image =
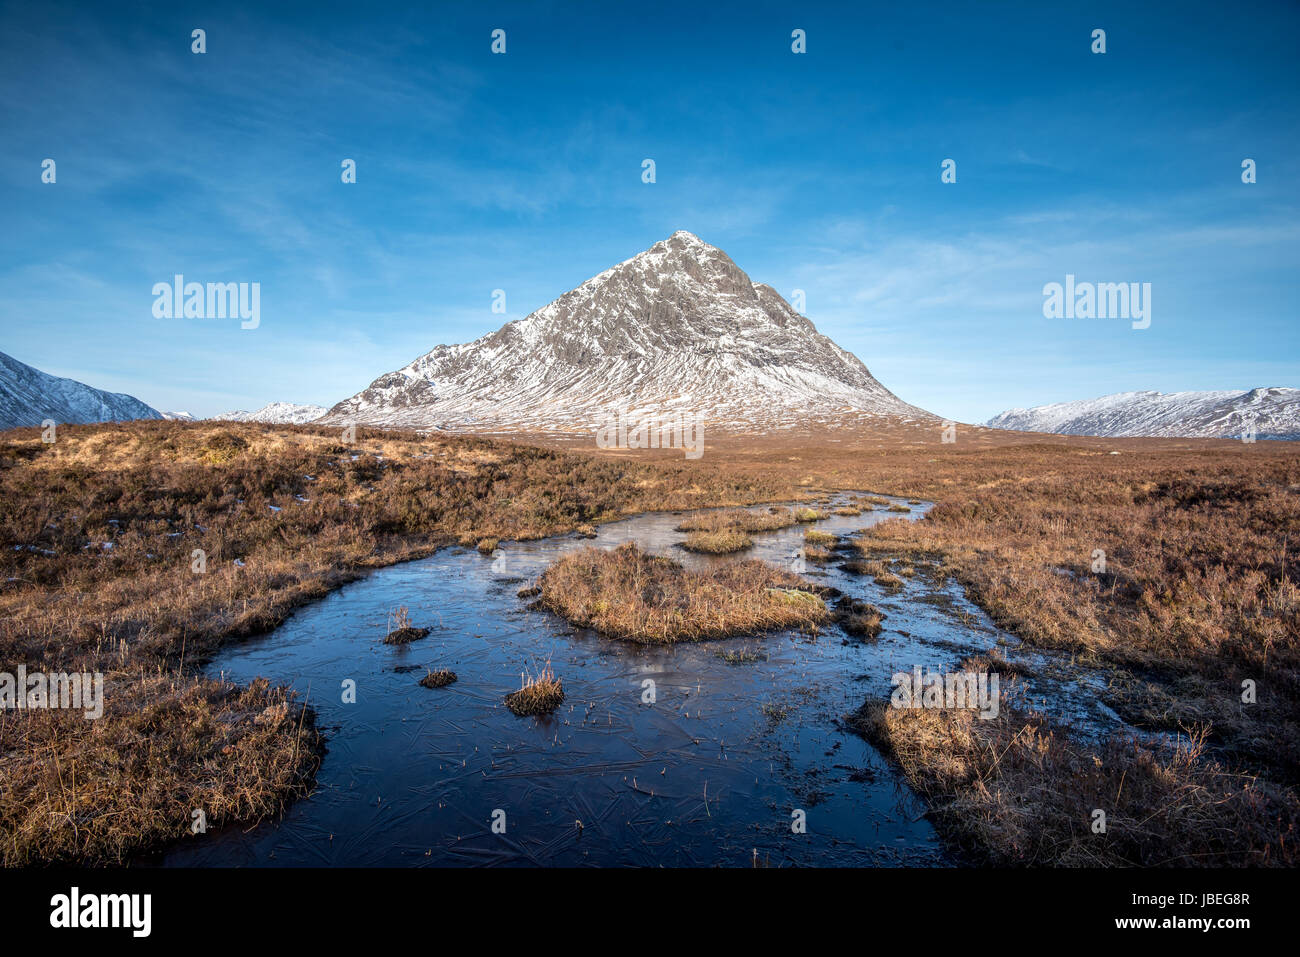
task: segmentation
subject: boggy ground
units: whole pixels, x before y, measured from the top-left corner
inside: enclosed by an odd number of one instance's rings
[[[210,827],[272,815],[309,788],[322,746],[310,713],[279,688],[231,688],[198,675],[197,667],[220,643],[272,628],[297,607],[375,567],[424,555],[447,543],[540,537],[644,510],[742,504],[790,495],[790,488],[755,476],[737,482],[719,469],[627,463],[489,440],[360,431],[355,446],[343,446],[340,431],[238,424],[145,422],[59,428],[56,443],[44,445],[35,429],[0,435],[0,671],[103,672],[105,716],[89,722],[79,710],[0,711],[0,862],[9,865],[42,862],[116,863],[190,833],[197,809]]]
[[[1064,654],[1073,666],[1102,674],[1104,700],[1138,730],[1166,733],[1178,747],[1118,737],[1095,742],[1052,723],[1030,705],[1007,709],[993,722],[945,712],[888,710],[869,700],[851,722],[893,758],[931,806],[941,831],[966,860],[996,864],[1295,865],[1300,815],[1300,589],[1297,585],[1297,551],[1300,547],[1300,449],[1291,443],[1048,437],[965,428],[951,445],[924,430],[889,427],[874,435],[719,440],[706,452],[736,475],[786,476],[800,489],[862,489],[937,502],[922,522],[882,522],[856,538],[861,570],[888,586],[923,560],[958,580],[970,598],[1027,646]],[[1093,831],[1093,811],[1107,810],[1110,822],[1105,834]]]
[[[1114,741],[1094,745],[1040,732],[1039,716],[1006,708],[998,722],[971,721],[959,741],[979,773],[940,774],[954,748],[886,724],[875,736],[930,801],[947,836],[971,858],[1002,863],[1149,863],[1292,862],[1300,669],[1296,554],[1300,532],[1300,450],[1283,443],[1068,439],[962,429],[955,444],[941,444],[939,430],[885,423],[870,432],[711,441],[704,458],[692,462],[671,451],[597,451],[589,438],[523,437],[526,442],[364,431],[346,448],[335,430],[236,424],[161,422],[61,428],[53,446],[28,429],[0,435],[0,670],[104,671],[107,685],[105,718],[86,722],[79,712],[0,712],[0,860],[9,865],[49,861],[112,862],[189,834],[193,809],[204,809],[209,826],[270,815],[308,788],[321,747],[309,711],[270,687],[229,688],[197,675],[196,666],[222,642],[271,628],[297,606],[376,566],[426,554],[443,544],[547,536],[641,511],[786,501],[844,487],[937,501],[923,522],[884,522],[858,541],[866,561],[921,555],[938,560],[999,623],[1030,645],[1068,652],[1082,665],[1108,670],[1110,703],[1138,728],[1192,732],[1200,749],[1160,765],[1170,788],[1127,790],[1132,761],[1112,760]],[[1080,792],[1060,773],[1036,820],[1064,822],[1071,839],[1000,839],[996,829],[965,826],[1001,812],[984,794],[1026,797],[1043,782],[984,759],[1010,741],[1032,740],[1043,767],[1095,765],[1088,787],[1126,802],[1118,820],[1144,820],[1164,806],[1141,806],[1213,782],[1225,800],[1192,802],[1224,827],[1248,813],[1248,850],[1225,856],[1191,834],[1206,818],[1168,814],[1171,826],[1149,831],[1120,828],[1113,854],[1075,839]],[[1257,703],[1241,702],[1241,681],[1255,681]],[[1106,571],[1092,572],[1095,551],[1105,551]],[[203,549],[207,571],[194,572],[195,549]]]

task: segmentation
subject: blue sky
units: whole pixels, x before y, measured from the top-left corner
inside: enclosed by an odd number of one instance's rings
[[[808,317],[904,399],[961,421],[980,421],[1004,409],[1124,391],[1300,386],[1300,7],[1294,4],[1073,4],[528,3],[513,4],[0,4],[0,350],[50,373],[133,394],[157,408],[206,415],[278,400],[332,404],[442,342],[466,342],[534,309],[678,229],[693,231],[785,295],[805,289]],[[191,280],[260,282],[261,327],[243,331],[236,320],[155,319],[151,287],[179,272]],[[1152,324],[1043,318],[1043,286],[1070,273],[1082,280],[1152,283]],[[507,54],[490,53],[491,30],[507,30]],[[342,159],[357,160],[357,184],[340,183]],[[207,30],[207,53],[190,53],[193,28]],[[1106,29],[1107,53],[1090,53],[1092,29]],[[1241,183],[1241,161],[1257,160],[1258,183]],[[807,31],[807,54],[790,52],[792,29]],[[57,160],[57,183],[39,181],[44,158]],[[940,163],[956,160],[957,183],[940,183]],[[656,160],[657,183],[641,183],[641,161]],[[495,288],[506,290],[506,316],[490,311]]]

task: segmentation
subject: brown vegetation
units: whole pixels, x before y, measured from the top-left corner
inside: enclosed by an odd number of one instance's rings
[[[941,444],[937,431],[881,422],[830,445],[818,437],[714,439],[699,462],[660,452],[596,451],[590,440],[546,439],[552,449],[492,440],[361,430],[355,447],[344,448],[336,431],[230,423],[151,423],[61,428],[53,446],[29,428],[0,435],[0,663],[48,671],[99,670],[106,674],[107,712],[99,722],[62,712],[0,713],[0,862],[121,860],[188,834],[192,807],[206,807],[208,820],[256,820],[308,788],[318,749],[310,715],[272,689],[229,689],[193,671],[223,641],[271,628],[298,606],[377,566],[423,555],[446,543],[531,538],[594,526],[638,511],[799,500],[841,489],[875,489],[937,504],[920,522],[901,518],[872,527],[858,541],[865,557],[896,577],[917,569],[958,579],[972,599],[1023,640],[1109,672],[1110,703],[1139,728],[1193,731],[1198,746],[1177,759],[1151,758],[1151,779],[1198,781],[1212,772],[1217,803],[1196,803],[1192,821],[1225,827],[1262,794],[1295,787],[1300,777],[1300,596],[1296,587],[1300,526],[1300,451],[1287,443],[1061,438],[965,429],[958,444]],[[1130,765],[1106,748],[1065,740],[1056,731],[1015,736],[1034,720],[1005,713],[996,723],[978,722],[972,740],[1006,720],[1006,741],[1064,772],[1092,761],[1102,793],[1120,794],[1138,822],[1172,807],[1156,786],[1129,789]],[[1257,859],[1283,860],[1290,839],[1281,816],[1268,835],[1243,811]],[[919,783],[948,760],[940,739],[924,734],[907,753]],[[1189,827],[1165,830],[1169,862],[1216,850]],[[1033,776],[1009,774],[1000,784],[1006,800],[1030,800]],[[1075,820],[1070,794],[1041,793],[1045,811]],[[988,812],[974,798],[945,805],[944,821]],[[998,835],[971,827],[964,842],[995,849]],[[1043,847],[1019,860],[1081,860]],[[280,703],[286,717],[272,726],[256,718]],[[1158,860],[1127,849],[1106,861]],[[1257,702],[1241,701],[1245,680],[1256,682]],[[855,506],[890,504],[873,495],[855,497]],[[1105,570],[1093,572],[1096,551],[1105,551]],[[149,758],[119,765],[128,750]],[[207,571],[191,570],[201,548]],[[936,803],[947,791],[922,789]],[[654,610],[653,594],[635,602]]]
[[[723,530],[724,531],[696,532],[690,533],[681,545],[688,551],[710,554],[730,554],[750,548],[753,544],[753,539],[741,531]]]
[[[1003,866],[1293,866],[1300,862],[1297,843],[1300,808],[1294,793],[1249,775],[1231,772],[1207,756],[1203,732],[1184,737],[1175,747],[1161,748],[1114,736],[1098,746],[1079,744],[1037,715],[1003,707],[997,719],[983,720],[973,710],[897,709],[884,702],[869,702],[849,722],[898,762],[912,786],[926,800],[944,836],[973,862]]]
[[[234,689],[198,676],[195,669],[224,641],[270,629],[295,609],[374,567],[428,554],[446,542],[536,538],[646,510],[746,504],[792,496],[788,483],[668,462],[626,463],[489,440],[358,430],[356,446],[344,447],[336,430],[237,423],[142,422],[59,428],[57,443],[46,445],[35,428],[0,434],[0,670],[104,672],[106,713],[96,721],[65,711],[0,712],[0,864],[36,861],[119,862],[191,834],[191,810],[204,809],[209,824],[258,820],[309,789],[320,749],[312,717],[278,689]],[[273,725],[258,717],[281,703],[288,718]]]
[[[570,554],[553,563],[541,576],[541,605],[578,626],[591,628],[607,636],[646,643],[665,643],[716,638],[787,628],[813,628],[827,618],[825,603],[802,578],[755,560],[736,561],[707,571],[689,571],[671,560],[649,555],[632,543],[610,552],[592,547]]]
[[[384,642],[388,644],[404,644],[427,637],[430,632],[429,628],[411,626],[409,611],[406,606],[402,606],[390,613],[388,629]]]
[[[742,509],[720,509],[691,516],[677,526],[679,532],[734,532],[749,533],[775,530],[797,524],[793,510],[788,508],[772,508],[765,511],[750,511]]]
[[[307,790],[320,758],[321,742],[303,707],[289,693],[260,679],[246,687],[171,674],[128,674],[118,670],[105,678],[103,718],[88,722],[80,711],[38,710],[0,711],[0,778],[4,783],[0,805],[0,860],[9,866],[53,863],[107,864],[125,861],[143,848],[192,834],[193,825],[201,822],[209,829],[236,822],[251,823],[278,813],[290,798]]]
[[[942,573],[955,576],[996,622],[1030,644],[1071,654],[1078,663],[1109,671],[1109,703],[1136,726],[1152,730],[1207,729],[1205,744],[1227,762],[1276,775],[1289,786],[1300,782],[1300,593],[1296,577],[1300,530],[1300,462],[1295,455],[1261,455],[1241,446],[1242,452],[1208,456],[1169,456],[1136,462],[1090,460],[1087,470],[1074,467],[1080,451],[1057,452],[1051,469],[1038,468],[1021,477],[989,474],[972,488],[954,485],[922,522],[890,521],[870,528],[857,541],[859,549],[882,560],[931,555],[942,559]],[[1243,681],[1254,680],[1259,699],[1251,705],[1242,701]]]
[[[440,669],[436,671],[429,670],[425,677],[420,680],[419,684],[426,688],[434,689],[444,687],[458,680],[458,677],[455,672],[445,669]]]
[[[869,603],[845,595],[836,604],[835,620],[847,634],[862,637],[873,638],[879,635],[882,630],[882,622],[886,616],[877,608]]]
[[[535,716],[553,713],[562,704],[564,697],[562,684],[554,674],[549,660],[536,675],[527,673],[521,674],[521,688],[505,697],[505,702],[510,711],[519,716]]]

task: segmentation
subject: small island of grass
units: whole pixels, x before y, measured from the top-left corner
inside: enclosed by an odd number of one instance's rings
[[[595,630],[606,636],[645,643],[663,643],[722,638],[763,631],[813,628],[829,618],[827,607],[811,585],[798,576],[756,560],[741,560],[703,571],[688,570],[672,560],[649,555],[632,543],[611,551],[589,548],[564,556],[549,567],[540,578],[541,605],[575,625]]]

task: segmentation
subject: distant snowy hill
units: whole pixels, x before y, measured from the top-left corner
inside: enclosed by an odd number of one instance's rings
[[[328,411],[325,407],[314,405],[283,402],[273,402],[253,412],[240,410],[229,412],[212,417],[214,420],[279,424],[304,424],[320,417]]]
[[[931,423],[934,416],[901,400],[876,380],[858,358],[833,343],[768,285],[753,282],[724,252],[683,230],[600,274],[529,315],[466,345],[441,345],[401,369],[381,376],[362,392],[334,406],[324,421],[424,428],[584,431],[605,420],[614,407],[663,414],[698,415],[713,426],[736,431],[772,431],[812,425],[860,423],[882,417]]]
[[[1238,437],[1252,421],[1258,438],[1300,439],[1300,389],[1272,387],[1244,391],[1210,391],[1166,393],[1151,391],[1121,393],[1095,398],[1006,411],[987,421],[990,427],[1023,431],[1114,437]]]
[[[162,419],[161,413],[130,395],[110,393],[71,379],[55,377],[0,352],[0,429],[39,425],[48,419],[60,424],[81,424],[138,419]]]

